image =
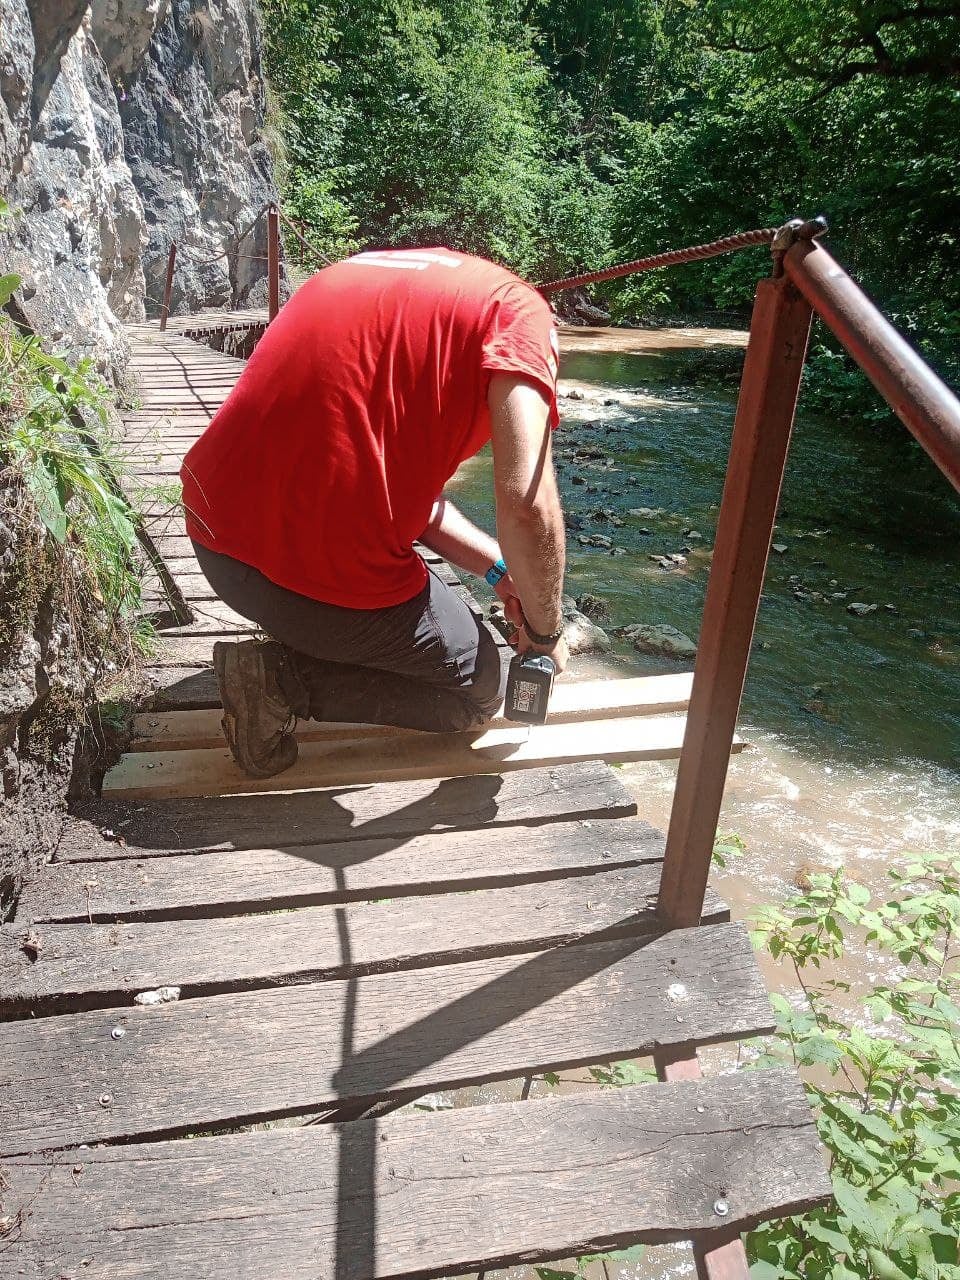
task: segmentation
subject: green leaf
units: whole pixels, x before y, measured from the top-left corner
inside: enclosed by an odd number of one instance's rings
[[[0,307],[5,306],[9,301],[15,291],[20,287],[22,280],[20,276],[14,273],[11,273],[0,276]]]
[[[896,1265],[889,1256],[878,1248],[868,1247],[866,1251],[873,1273],[878,1280],[914,1280],[909,1274]]]
[[[62,544],[66,542],[68,527],[68,520],[57,481],[41,458],[35,458],[29,473],[29,482],[41,518],[44,524],[57,541]]]
[[[869,1244],[878,1248],[884,1248],[886,1244],[886,1237],[896,1218],[895,1208],[885,1201],[869,1201],[860,1189],[835,1176],[833,1180],[835,1199],[842,1212],[864,1237]]]

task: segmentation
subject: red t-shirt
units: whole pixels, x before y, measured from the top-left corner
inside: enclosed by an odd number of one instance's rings
[[[254,566],[275,583],[323,602],[360,609],[387,607],[411,599],[426,583],[425,569],[411,546],[424,530],[447,479],[491,437],[486,391],[492,371],[513,372],[536,384],[550,401],[550,423],[556,426],[556,336],[547,302],[529,285],[499,266],[473,256],[439,249],[364,252],[320,272],[294,295],[267,329],[227,400],[185,458],[181,472],[188,533],[203,546]]]

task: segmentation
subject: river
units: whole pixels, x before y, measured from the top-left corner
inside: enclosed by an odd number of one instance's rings
[[[828,418],[799,410],[774,542],[782,549],[771,555],[740,718],[749,749],[731,761],[720,825],[745,840],[746,851],[712,876],[716,887],[740,919],[761,903],[783,899],[806,870],[846,866],[850,874],[878,893],[888,888],[886,870],[908,850],[960,848],[960,501],[904,430],[851,418]],[[696,337],[687,352],[671,342],[658,352],[580,351],[564,354],[561,366],[561,425],[555,440],[560,485],[569,524],[567,585],[569,594],[596,593],[607,601],[613,626],[636,622],[669,623],[697,639],[736,400],[735,387],[694,385],[684,368],[709,338]],[[624,765],[619,775],[636,796],[641,816],[666,829],[675,779],[674,762]],[[492,527],[491,460],[486,451],[461,469],[451,488],[459,505],[481,525]],[[578,672],[612,676],[683,669],[682,665],[639,655],[621,641],[609,657],[573,659]],[[657,1279],[693,1270],[688,1254],[665,1248],[651,1251],[640,1265],[592,1267],[590,1276]],[[876,958],[854,951],[845,976],[864,987],[878,978]],[[650,557],[678,552],[690,547],[685,566],[666,572]],[[617,557],[577,539],[601,533],[628,553]],[[560,1089],[591,1087],[588,1071],[566,1073]],[[768,987],[789,990],[786,973],[765,962]],[[879,606],[862,617],[847,611],[851,603]],[[512,1088],[492,1086],[489,1097],[513,1097]],[[721,1049],[707,1069],[731,1066]]]

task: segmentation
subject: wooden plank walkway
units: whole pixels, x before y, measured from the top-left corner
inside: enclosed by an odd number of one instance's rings
[[[556,721],[520,760],[519,744],[355,726],[307,726],[300,743],[307,764],[257,787],[238,784],[215,740],[216,692],[202,659],[214,637],[249,634],[236,619],[211,610],[218,632],[187,621],[164,631],[154,673],[163,695],[135,724],[135,750],[118,766],[101,799],[71,819],[56,859],[30,885],[0,935],[0,1065],[3,1276],[163,1280],[380,1280],[451,1275],[650,1241],[693,1239],[701,1275],[746,1276],[739,1233],[761,1220],[825,1203],[831,1193],[810,1111],[794,1073],[768,1070],[699,1080],[697,1046],[768,1033],[772,1014],[745,930],[710,892],[698,928],[667,930],[656,915],[664,837],[637,817],[635,803],[606,763],[579,756],[638,751],[637,740],[682,730],[688,676],[626,682],[622,689],[559,686]],[[405,1106],[424,1094],[639,1056],[653,1055],[661,1084],[424,1114]],[[158,407],[169,417],[171,367],[184,395],[196,396],[176,448],[185,448],[229,383],[223,359],[173,332],[161,341],[146,327],[135,332],[145,393],[137,431]],[[180,603],[210,602],[171,509],[159,502],[150,528]],[[486,751],[485,772],[470,771],[470,751]],[[142,436],[143,476],[153,442]],[[486,736],[514,732],[496,722]]]

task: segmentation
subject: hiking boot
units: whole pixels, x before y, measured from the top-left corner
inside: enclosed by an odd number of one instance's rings
[[[222,729],[233,758],[248,776],[259,778],[270,777],[290,767],[297,760],[298,746],[292,732],[296,719],[279,686],[278,675],[282,659],[281,645],[271,641],[248,640],[239,643],[218,642],[213,645],[213,661],[223,708]]]

